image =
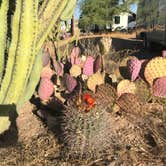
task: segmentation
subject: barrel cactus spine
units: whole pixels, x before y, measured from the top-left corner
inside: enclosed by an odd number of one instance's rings
[[[116,97],[115,89],[112,86],[105,84],[98,86],[96,93],[92,93],[91,91],[86,91],[81,94],[81,101],[78,102],[80,94],[77,94],[68,100],[66,109],[62,111],[61,122],[61,126],[62,134],[61,138],[66,147],[62,147],[62,153],[61,155],[64,160],[68,160],[70,162],[76,162],[77,160],[82,161],[94,159],[101,158],[105,155],[108,155],[110,150],[110,145],[113,143],[110,141],[111,131],[111,125],[110,112],[112,112],[114,103],[115,103]]]

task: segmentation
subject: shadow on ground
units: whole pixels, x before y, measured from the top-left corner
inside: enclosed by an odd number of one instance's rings
[[[9,117],[9,120],[11,124],[10,125],[9,130],[5,131],[4,133],[0,135],[0,148],[5,147],[11,146],[16,144],[18,139],[18,131],[16,123],[16,119],[18,116],[16,109],[16,106],[14,105],[0,105],[0,117]]]
[[[165,49],[161,46],[156,44],[153,48],[149,49],[144,49],[142,40],[132,39],[125,39],[113,38],[112,41],[112,48],[116,50],[114,51],[130,50],[132,52],[133,49],[133,53],[131,53],[131,56],[135,56],[140,59],[149,59],[157,56],[162,55],[162,51]]]

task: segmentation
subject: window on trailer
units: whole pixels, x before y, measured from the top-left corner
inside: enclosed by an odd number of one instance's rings
[[[120,16],[115,16],[115,24],[120,24]]]

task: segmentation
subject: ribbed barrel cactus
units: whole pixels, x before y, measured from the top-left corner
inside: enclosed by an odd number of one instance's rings
[[[105,155],[108,155],[110,150],[110,145],[112,144],[111,139],[112,128],[111,123],[112,125],[112,120],[109,113],[113,111],[113,107],[116,99],[116,94],[115,90],[112,86],[105,84],[101,84],[97,89],[96,93],[92,93],[91,91],[86,91],[80,96],[76,94],[75,96],[68,100],[66,109],[62,111],[61,122],[61,126],[62,134],[61,139],[65,146],[62,151],[62,155],[65,160],[74,161],[78,160],[82,161],[101,158]]]
[[[45,0],[41,1],[37,0],[16,0],[15,2],[9,3],[9,0],[2,0],[0,3],[0,22],[1,26],[0,31],[0,105],[9,105],[14,104],[17,109],[26,101],[28,101],[33,94],[36,86],[39,81],[40,77],[40,73],[42,68],[42,53],[41,49],[43,44],[54,25],[57,24],[59,19],[66,21],[68,19],[72,16],[73,11],[76,4],[76,0]],[[0,122],[4,124],[10,122],[4,118],[2,112],[6,110],[1,110]],[[0,125],[3,127],[0,132],[4,131],[4,125]],[[10,11],[12,7],[12,12]]]

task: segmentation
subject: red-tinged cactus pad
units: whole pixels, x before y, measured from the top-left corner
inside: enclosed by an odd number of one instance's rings
[[[53,64],[55,71],[58,76],[63,76],[64,72],[64,64],[59,62],[55,59],[53,59]]]
[[[72,92],[75,88],[77,86],[77,82],[75,78],[66,73],[64,77],[64,82],[66,87],[69,92]]]
[[[46,78],[51,79],[51,78],[53,74],[53,72],[51,68],[49,67],[51,66],[46,66],[42,69],[41,74],[41,78]]]
[[[154,96],[166,98],[166,77],[163,77],[159,78],[154,82],[153,87],[153,94]]]
[[[127,63],[128,69],[130,76],[131,81],[133,81],[138,77],[141,67],[141,62],[136,58],[130,60],[129,59]]]
[[[117,86],[117,93],[119,97],[123,94],[125,93],[129,93],[134,94],[136,93],[136,87],[135,83],[130,81],[130,80],[125,79],[125,80],[120,81],[118,85]]]
[[[74,47],[70,55],[70,61],[72,65],[77,63],[75,62],[77,61],[78,63],[78,57],[80,53],[80,48],[79,47],[75,47],[75,49]]]
[[[74,65],[75,64],[81,66],[82,64],[81,57],[76,57]]]
[[[96,73],[98,71],[103,68],[103,61],[102,56],[98,55],[95,60],[94,63],[94,73]]]
[[[151,86],[153,85],[153,81],[158,78],[162,77],[166,77],[166,58],[162,57],[158,57],[154,58],[148,62],[145,68],[144,75],[146,80]]]
[[[50,98],[54,91],[54,85],[51,81],[50,79],[46,78],[42,78],[40,82],[40,84],[38,90],[38,94],[40,98],[40,99],[44,100],[48,100]]]
[[[49,52],[46,52],[46,50],[43,54],[42,61],[43,67],[47,66],[50,62],[50,57]]]
[[[88,56],[83,66],[83,74],[89,76],[93,74],[93,70],[94,58],[92,56]]]

